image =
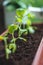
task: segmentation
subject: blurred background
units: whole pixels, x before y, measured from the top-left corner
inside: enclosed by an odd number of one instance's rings
[[[16,9],[21,8],[29,8],[30,11],[35,14],[36,18],[35,16],[34,20],[31,21],[35,23],[38,22],[36,23],[41,22],[43,22],[43,0],[0,0],[0,34],[6,30],[9,25],[15,22],[15,18],[16,12],[15,14],[16,10]]]

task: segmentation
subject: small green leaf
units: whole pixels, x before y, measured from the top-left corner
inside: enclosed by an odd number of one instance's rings
[[[27,24],[28,26],[32,24],[31,20],[26,16],[24,18],[23,16],[22,22],[23,24]]]
[[[6,49],[6,59],[9,59],[9,55],[11,52],[12,51],[7,48]]]
[[[30,26],[28,29],[30,34],[31,32],[32,34],[35,33],[35,29],[34,31],[33,27]]]
[[[27,35],[28,33],[28,31],[24,32],[24,35]]]
[[[21,32],[26,32],[28,30],[24,29],[20,29]]]
[[[4,37],[0,35],[0,40],[3,40],[4,38]]]
[[[36,16],[31,13],[30,13],[26,15],[29,17],[27,18],[34,18]]]
[[[22,19],[21,18],[16,16],[16,21],[21,24],[22,23]]]
[[[26,16],[25,15],[22,19],[22,23],[25,24],[27,23],[28,17]]]
[[[24,38],[20,37],[18,38],[26,42],[27,40]]]
[[[21,7],[22,8],[27,8],[27,5],[20,0],[18,3]]]
[[[18,25],[15,25],[13,24],[9,26],[8,29],[9,33],[11,33],[11,34],[16,30],[18,29]]]
[[[28,19],[26,24],[27,24],[29,27],[32,23],[30,19]]]
[[[21,8],[20,8],[16,10],[16,13],[18,17],[22,17],[25,12],[25,9]]]
[[[20,36],[24,33],[28,31],[25,29],[20,29],[19,32],[19,36]]]
[[[11,43],[17,40],[15,39],[17,38],[15,38],[11,40]]]
[[[12,51],[7,48],[6,51],[7,54],[10,54],[11,52]]]
[[[13,54],[15,52],[17,47],[15,43],[11,43],[10,45],[9,43],[9,49],[12,49]]]
[[[0,34],[0,40],[5,40],[9,37],[2,36]]]

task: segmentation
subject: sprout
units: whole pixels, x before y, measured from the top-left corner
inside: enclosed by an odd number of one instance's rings
[[[8,33],[5,33],[8,34],[9,33],[10,34],[12,35],[12,39],[10,40],[10,43],[8,44],[7,39],[9,38],[7,36],[0,36],[0,40],[4,40],[5,43],[5,53],[6,53],[6,59],[9,59],[9,56],[11,53],[15,53],[16,50],[17,50],[16,41],[17,39],[19,39],[23,41],[26,42],[27,40],[25,38],[21,37],[22,36],[22,34],[24,34],[27,35],[29,30],[29,33],[33,34],[35,32],[36,27],[31,26],[32,25],[31,18],[33,18],[32,15],[29,12],[27,12],[27,9],[17,9],[16,13],[17,15],[16,15],[16,20],[19,23],[19,25],[16,24],[13,24],[8,27]],[[14,36],[15,33],[14,32],[18,30],[18,37],[16,38]],[[23,28],[21,28],[23,23]],[[25,27],[26,24],[26,27]],[[18,29],[19,29],[19,30]]]
[[[9,59],[9,54],[11,54],[11,49],[10,51],[7,47],[5,50],[6,50],[6,59]]]
[[[35,29],[34,31],[33,27],[30,26],[28,29],[30,31],[28,32],[32,34],[35,33]]]
[[[24,38],[20,37],[18,38],[26,42],[27,40]]]
[[[17,47],[15,43],[10,43],[9,46],[10,51],[12,48],[12,53],[14,53],[16,51]]]
[[[9,33],[11,33],[11,34],[16,30],[18,29],[18,25],[14,24],[16,25],[13,24],[9,26],[8,29]]]

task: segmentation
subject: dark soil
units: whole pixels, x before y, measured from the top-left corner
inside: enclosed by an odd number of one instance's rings
[[[25,37],[27,40],[27,42],[25,42],[19,39],[16,41],[17,47],[17,49],[15,53],[10,55],[10,56],[9,60],[6,60],[5,57],[4,42],[5,41],[0,41],[0,65],[31,65],[34,58],[39,45],[41,40],[43,36],[43,25],[41,26],[42,25],[38,26],[40,25],[36,26],[38,27],[38,30],[33,34],[29,34],[25,36],[22,37]],[[8,40],[8,42],[9,42],[9,41]]]

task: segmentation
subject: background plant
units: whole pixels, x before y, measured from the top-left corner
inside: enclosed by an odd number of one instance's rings
[[[4,0],[3,5],[7,7],[5,8],[10,11],[14,10],[15,9],[20,7],[25,8],[26,8],[31,5],[31,6],[38,7],[43,7],[43,1],[41,0],[24,0],[26,1],[22,0]]]

